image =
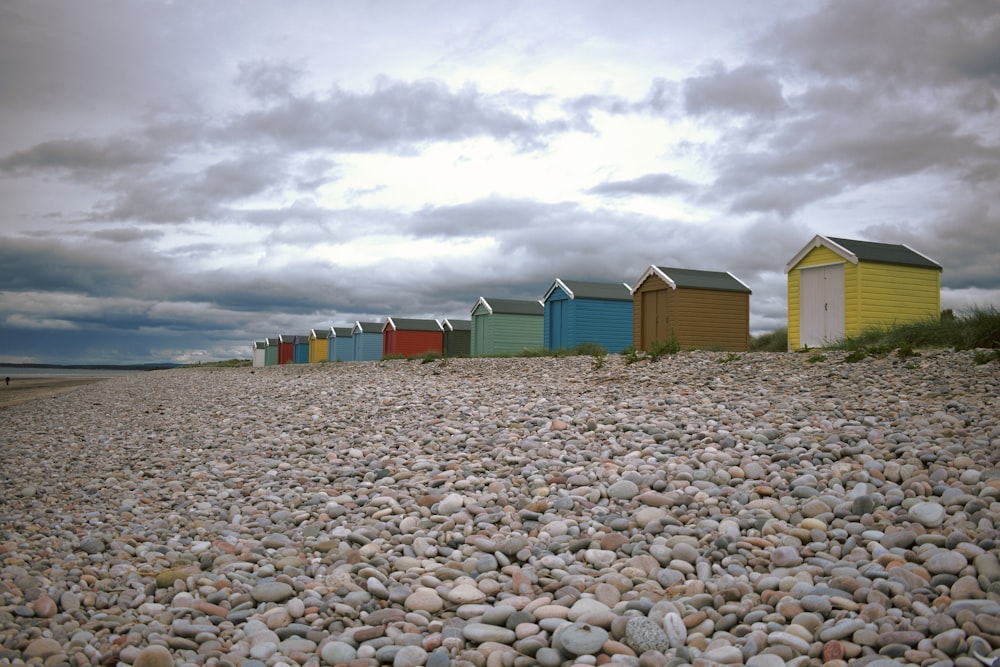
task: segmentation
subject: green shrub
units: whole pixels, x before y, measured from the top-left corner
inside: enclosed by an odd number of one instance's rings
[[[655,340],[651,342],[648,357],[650,361],[654,362],[658,361],[661,357],[667,354],[677,354],[680,350],[680,346],[676,338],[675,332],[672,331],[670,338],[664,341]]]
[[[772,332],[761,334],[750,339],[749,351],[758,352],[784,352],[788,350],[788,332],[787,328],[782,328]]]

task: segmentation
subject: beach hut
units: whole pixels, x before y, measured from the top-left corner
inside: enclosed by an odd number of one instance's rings
[[[278,352],[278,365],[294,363],[295,343],[296,335],[282,334],[278,336],[279,343]]]
[[[471,354],[475,356],[516,353],[531,349],[539,349],[543,347],[544,306],[541,301],[505,299],[480,297],[471,311]]]
[[[300,334],[295,336],[295,343],[293,355],[294,364],[308,364],[310,361],[310,337],[306,334]]]
[[[544,296],[544,346],[550,350],[572,348],[585,343],[600,345],[609,353],[617,354],[632,344],[633,310],[633,298],[628,284],[556,279]]]
[[[265,366],[273,366],[278,364],[279,346],[279,339],[276,337],[269,337],[265,339],[266,346],[265,355]]]
[[[389,317],[383,327],[383,357],[396,356],[413,357],[431,353],[441,354],[443,350],[443,329],[440,323],[432,319],[418,319],[396,318]]]
[[[329,342],[330,328],[324,329],[312,329],[309,338],[309,352],[308,363],[314,363],[326,362],[330,360],[330,349]]]
[[[789,350],[805,347],[820,347],[844,337],[857,335],[866,329],[940,317],[940,286],[942,267],[932,259],[905,245],[863,241],[817,235],[786,264],[788,309],[788,332]]]
[[[446,319],[442,322],[443,332],[443,352],[445,356],[454,357],[465,357],[471,355],[471,320],[450,319]]]
[[[253,343],[252,354],[252,367],[261,367],[265,366],[267,345],[266,341],[256,341]]]
[[[734,351],[746,351],[749,346],[749,306],[750,288],[729,272],[697,270],[650,265],[632,287],[633,305],[633,344],[636,349],[649,351],[654,341],[664,342],[674,340],[683,348],[701,348]]]
[[[383,341],[382,327],[383,323],[356,321],[352,330],[353,350],[353,361],[369,361],[382,359]]]
[[[330,346],[330,361],[354,361],[354,347],[351,327],[332,327],[329,340]]]

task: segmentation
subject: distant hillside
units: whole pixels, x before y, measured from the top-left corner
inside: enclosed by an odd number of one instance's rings
[[[163,370],[179,367],[182,364],[170,363],[121,364],[53,364],[31,363],[0,363],[0,368],[25,368],[83,370],[105,370],[138,371]]]

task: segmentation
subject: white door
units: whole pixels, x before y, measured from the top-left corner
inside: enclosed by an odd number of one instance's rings
[[[844,303],[844,266],[840,264],[800,269],[800,346],[820,347],[844,337],[845,332]]]

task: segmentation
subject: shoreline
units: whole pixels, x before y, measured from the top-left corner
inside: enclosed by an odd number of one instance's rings
[[[9,385],[0,380],[0,410],[13,406],[29,402],[41,400],[73,390],[83,386],[110,379],[106,377],[79,376],[65,377],[28,377],[19,376],[11,377]]]

